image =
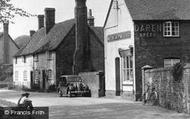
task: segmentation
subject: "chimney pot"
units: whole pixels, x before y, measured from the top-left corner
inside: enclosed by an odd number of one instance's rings
[[[35,33],[35,31],[34,30],[30,30],[30,37],[32,37]]]
[[[38,15],[38,29],[42,29],[40,28],[44,27],[44,15]]]
[[[55,8],[45,8],[45,24],[46,30],[46,34],[48,34],[48,33],[55,24]]]
[[[9,64],[10,63],[9,60],[10,56],[9,55],[9,47],[10,49],[9,42],[10,42],[9,37],[9,30],[8,26],[9,28],[9,23],[8,22],[4,22],[3,25],[4,30],[3,33],[3,63],[5,64]]]
[[[94,17],[92,15],[92,11],[93,10],[89,9],[88,20],[88,25],[90,26],[94,26]]]

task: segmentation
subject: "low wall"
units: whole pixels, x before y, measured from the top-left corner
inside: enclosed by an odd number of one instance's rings
[[[82,80],[83,78],[84,83],[88,85],[91,91],[91,97],[100,97],[106,95],[104,94],[105,92],[103,84],[104,85],[103,83],[104,79],[102,76],[102,73],[100,72],[87,72],[85,73],[80,73],[79,76],[81,76]]]
[[[174,81],[174,79],[172,73],[172,68],[161,68],[159,69],[151,69],[145,70],[144,75],[143,83],[144,87],[144,93],[147,89],[147,85],[151,85],[151,87],[155,87],[155,88],[159,95],[159,105],[165,108],[177,111],[178,112],[186,112],[186,114],[190,110],[188,105],[189,96],[188,96],[190,91],[188,91],[188,80],[190,84],[190,77],[189,73],[184,73],[190,70],[190,68],[184,68],[182,79],[181,81]]]

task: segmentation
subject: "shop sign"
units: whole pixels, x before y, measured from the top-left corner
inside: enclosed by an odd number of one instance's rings
[[[108,35],[108,42],[116,41],[124,39],[128,39],[131,38],[131,31],[125,31],[127,32],[122,32],[114,34]]]
[[[162,32],[162,24],[151,23],[149,24],[136,24],[135,27],[135,32],[138,32],[140,37],[155,37],[157,33]]]

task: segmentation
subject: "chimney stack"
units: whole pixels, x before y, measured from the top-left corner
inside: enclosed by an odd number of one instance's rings
[[[34,30],[30,30],[30,37],[32,37],[35,33],[35,31]]]
[[[42,29],[40,28],[44,27],[44,15],[38,15],[38,29]]]
[[[55,8],[45,8],[45,24],[46,30],[46,34],[48,34],[48,33],[55,24]]]
[[[87,17],[87,13],[86,0],[75,0],[76,4],[75,9],[75,36],[76,46],[74,55],[73,60],[73,74],[78,74],[80,72],[87,71],[89,68],[89,47],[88,30]]]
[[[90,26],[94,26],[94,17],[92,15],[92,11],[93,10],[89,9],[88,20],[88,25]]]
[[[10,63],[9,60],[10,56],[9,55],[9,47],[10,49],[9,42],[10,42],[9,37],[9,27],[8,29],[9,23],[8,22],[4,22],[3,25],[4,30],[3,28],[4,32],[3,30],[3,63],[5,64],[9,64]]]

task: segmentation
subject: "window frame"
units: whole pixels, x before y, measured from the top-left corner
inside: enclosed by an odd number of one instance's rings
[[[26,56],[23,56],[23,63],[26,63]]]
[[[122,74],[123,82],[132,81],[133,81],[134,78],[133,73],[133,56],[124,56],[126,57],[122,57],[122,64],[121,62],[122,67],[121,65],[122,69],[120,70],[122,70]]]
[[[18,58],[16,56],[15,60],[15,64],[19,63],[18,62]]]
[[[34,57],[34,62],[38,62],[39,61],[39,57],[37,53],[36,55],[32,56]]]
[[[15,81],[18,81],[19,79],[19,71],[15,71]]]
[[[164,68],[169,67],[171,67],[175,65],[176,63],[181,62],[181,59],[179,58],[165,58],[164,60]],[[168,60],[169,61],[170,59],[170,63],[168,63],[169,65],[170,66],[166,66],[167,63],[165,61]],[[176,60],[176,61],[175,62],[175,60]],[[177,60],[178,60],[178,61],[177,62]]]
[[[180,28],[179,21],[167,21],[163,23],[163,36],[166,37],[179,37],[180,35],[180,29],[179,31]]]
[[[27,81],[27,71],[25,69],[23,72],[23,81]]]

